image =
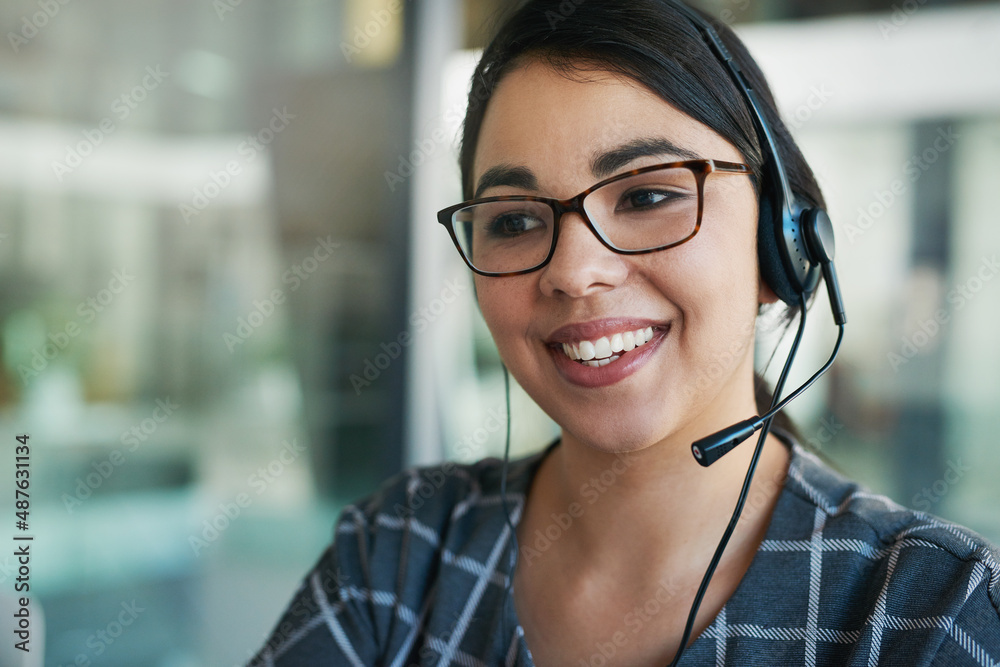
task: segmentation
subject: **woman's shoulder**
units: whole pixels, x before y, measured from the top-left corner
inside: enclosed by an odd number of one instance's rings
[[[497,458],[486,458],[473,463],[445,462],[431,466],[411,467],[386,480],[374,493],[347,506],[337,522],[333,546],[341,561],[366,572],[369,587],[395,587],[400,575],[427,585],[447,574],[439,566],[451,563],[485,562],[499,541],[507,540],[508,512],[515,522],[522,508],[528,486],[546,450],[509,462],[503,498],[501,494],[503,463]]]
[[[813,454],[796,445],[788,474],[787,489],[822,514],[823,534],[827,539],[860,540],[857,547],[871,555],[889,556],[910,549],[929,558],[952,562],[975,562],[994,575],[993,582],[1000,586],[1000,550],[984,537],[969,529],[926,512],[903,506],[884,495],[875,493],[843,476]],[[995,586],[992,591],[994,603],[1000,606],[1000,591]]]
[[[363,526],[370,530],[393,529],[408,521],[422,525],[438,535],[456,523],[476,523],[485,514],[494,514],[503,504],[500,497],[503,462],[494,456],[469,463],[448,461],[426,466],[412,466],[392,476],[381,483],[375,492],[345,507],[338,522],[337,532],[351,532]],[[510,462],[507,476],[506,499],[512,508],[522,501],[528,484],[544,453],[540,452]]]
[[[414,631],[418,626],[429,637],[451,637],[468,600],[478,599],[484,613],[474,613],[464,632],[484,652],[492,649],[488,610],[498,606],[501,586],[476,593],[480,579],[493,580],[492,571],[506,568],[497,554],[509,538],[507,519],[500,499],[502,462],[492,457],[469,464],[449,462],[406,469],[383,482],[375,492],[345,507],[336,523],[334,539],[306,577],[264,648],[252,664],[296,665],[335,664],[383,664],[385,656],[416,657],[425,648]],[[510,462],[505,496],[510,513],[516,521],[528,485],[545,451]]]
[[[976,532],[933,515],[903,506],[844,477],[811,453],[794,444],[783,500],[762,549],[790,554],[801,549],[804,557],[802,576],[809,582],[808,599],[815,607],[818,626],[839,632],[847,644],[865,645],[868,656],[908,655],[936,656],[934,664],[983,664],[979,658],[1000,659],[1000,550]]]

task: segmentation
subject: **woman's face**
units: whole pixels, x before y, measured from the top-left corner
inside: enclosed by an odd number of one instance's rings
[[[525,390],[571,437],[606,451],[632,451],[670,438],[689,442],[755,413],[752,388],[754,326],[758,305],[771,292],[760,289],[755,240],[757,204],[750,178],[739,174],[710,174],[705,183],[705,206],[700,231],[686,244],[650,254],[625,256],[606,249],[575,212],[562,217],[557,247],[549,264],[533,273],[503,278],[475,276],[479,303],[506,366]],[[528,194],[562,198],[573,197],[605,177],[639,167],[695,157],[744,162],[736,148],[706,126],[685,115],[637,83],[602,72],[587,72],[571,79],[534,60],[504,76],[491,100],[482,123],[473,169],[474,188],[486,171],[499,168],[519,170],[476,196]],[[567,357],[562,344],[596,343],[639,330],[652,331],[651,340],[596,369]]]

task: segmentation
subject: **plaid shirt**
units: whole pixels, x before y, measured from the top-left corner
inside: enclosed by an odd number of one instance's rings
[[[765,538],[741,583],[710,626],[687,648],[680,665],[885,665],[994,666],[1000,658],[1000,568],[997,550],[976,534],[929,515],[906,509],[845,480],[794,443],[789,471]],[[363,666],[534,665],[506,587],[512,556],[511,534],[499,501],[500,461],[489,459],[470,465],[451,464],[407,471],[386,482],[378,493],[343,510],[333,542],[301,586],[264,648],[250,663],[255,667]],[[589,665],[616,665],[615,652],[676,594],[667,581],[602,637],[596,636]],[[530,480],[547,451],[510,463],[507,497],[512,520],[516,525]],[[545,548],[537,536],[521,547],[520,559],[532,558],[531,548]],[[752,496],[745,511],[754,511]]]

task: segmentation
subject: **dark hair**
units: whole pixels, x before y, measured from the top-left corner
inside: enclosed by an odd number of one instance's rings
[[[460,163],[464,199],[473,197],[472,168],[483,116],[495,89],[505,75],[531,59],[541,60],[568,75],[596,70],[619,74],[638,82],[687,115],[704,124],[734,145],[759,175],[764,159],[757,132],[743,95],[687,17],[678,10],[674,0],[630,0],[626,2],[591,0],[530,0],[505,21],[484,52],[473,75],[460,150]],[[770,89],[760,70],[741,41],[729,27],[702,14],[711,22],[756,92],[763,106],[762,111],[772,131],[794,194],[812,206],[824,207],[823,196],[812,172],[779,115]]]
[[[460,164],[464,199],[473,198],[473,164],[483,117],[496,87],[505,75],[531,60],[541,60],[569,77],[592,71],[603,71],[621,75],[639,83],[682,112],[705,125],[734,145],[754,171],[754,186],[762,202],[770,198],[776,185],[759,179],[766,159],[747,103],[721,62],[706,44],[690,20],[678,9],[675,0],[529,0],[504,21],[480,59],[473,76],[460,150]],[[701,13],[711,23],[756,92],[786,170],[793,193],[810,206],[825,208],[823,196],[812,172],[781,119],[764,76],[741,41],[729,27]],[[758,409],[765,409],[762,393],[758,391]],[[792,307],[789,321],[798,310]]]

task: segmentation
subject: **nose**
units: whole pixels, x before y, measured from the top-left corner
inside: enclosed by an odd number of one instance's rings
[[[541,270],[540,288],[545,296],[555,296],[561,293],[573,297],[581,297],[612,290],[624,282],[628,274],[628,257],[614,252],[605,247],[578,212],[564,213],[560,222],[558,239],[552,258]]]

